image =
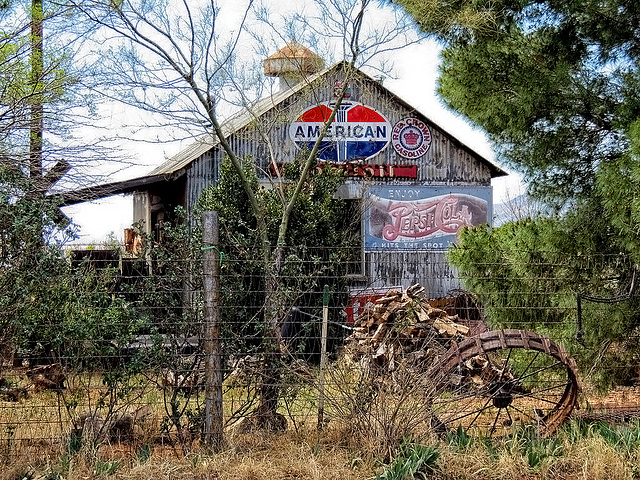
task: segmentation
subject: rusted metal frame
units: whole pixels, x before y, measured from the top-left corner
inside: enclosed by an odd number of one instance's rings
[[[576,403],[579,388],[575,363],[572,358],[568,357],[565,350],[547,337],[531,332],[520,330],[499,330],[497,331],[490,331],[454,344],[448,352],[444,355],[439,364],[429,371],[436,384],[436,389],[446,388],[449,375],[457,365],[477,355],[508,348],[520,348],[537,351],[556,358],[560,364],[566,366],[568,378],[565,390],[557,404],[557,408],[553,410],[544,418],[539,421],[543,426],[542,435],[551,435],[568,416]]]

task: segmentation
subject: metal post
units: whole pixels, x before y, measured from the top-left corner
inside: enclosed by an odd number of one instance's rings
[[[319,377],[319,389],[318,412],[318,422],[317,427],[320,431],[323,427],[324,419],[324,402],[325,398],[324,393],[324,377],[327,360],[327,346],[328,324],[329,287],[328,285],[325,285],[323,295],[323,317],[321,343],[321,357]]]
[[[203,213],[203,279],[204,301],[204,319],[203,334],[205,361],[205,392],[204,445],[216,453],[223,448],[223,415],[221,353],[220,338],[221,334],[219,297],[220,253],[218,247],[219,229],[218,216],[217,212],[207,211]]]

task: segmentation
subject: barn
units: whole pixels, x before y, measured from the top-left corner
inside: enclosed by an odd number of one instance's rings
[[[225,139],[240,156],[252,155],[265,186],[276,180],[275,170],[294,159],[298,151],[316,142],[323,119],[334,109],[337,92],[346,86],[346,95],[322,143],[317,163],[342,169],[348,177],[335,195],[361,204],[362,262],[358,274],[353,276],[353,293],[422,283],[432,297],[438,297],[459,286],[457,276],[445,259],[445,253],[462,227],[492,222],[492,195],[491,180],[506,173],[385,87],[380,82],[357,69],[346,78],[345,62],[325,67],[321,57],[294,41],[264,61],[264,74],[279,77],[280,90],[228,119],[223,125]],[[178,204],[190,212],[205,187],[216,182],[224,154],[220,140],[207,134],[144,176],[67,193],[64,200],[67,205],[120,193],[133,194],[133,219],[143,223],[149,234]]]

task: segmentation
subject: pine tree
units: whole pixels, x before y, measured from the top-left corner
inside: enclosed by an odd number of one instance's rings
[[[640,37],[636,34],[640,23],[640,4],[632,0],[485,1],[469,2],[398,0],[422,28],[444,41],[439,90],[446,103],[486,130],[495,145],[499,158],[521,173],[529,183],[529,195],[550,205],[553,214],[508,224],[496,229],[483,228],[464,232],[450,256],[471,289],[483,299],[493,326],[536,329],[552,334],[579,355],[584,371],[596,372],[600,386],[612,385],[629,375],[628,367],[637,363],[639,311],[634,292],[640,265],[640,122]],[[576,295],[611,298],[630,293],[631,297],[617,304],[591,303],[577,319]]]

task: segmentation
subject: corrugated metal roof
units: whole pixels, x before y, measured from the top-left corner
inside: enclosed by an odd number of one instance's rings
[[[278,92],[273,95],[260,100],[253,105],[242,110],[225,121],[221,126],[225,138],[231,135],[247,125],[252,121],[261,116],[320,77],[326,74],[331,70],[338,67],[340,63],[310,76],[306,81],[301,82],[290,89],[282,92]],[[207,134],[198,138],[190,145],[151,171],[148,175],[169,174],[177,172],[218,144],[219,142],[215,134]]]
[[[218,143],[214,134],[207,134],[198,138],[190,145],[151,171],[148,175],[154,175],[171,174],[181,169],[186,166],[192,161],[205,153],[215,146]]]
[[[321,77],[326,75],[331,71],[340,67],[346,62],[340,62],[311,76],[288,90],[276,93],[269,97],[260,100],[253,105],[246,108],[231,117],[220,126],[226,138],[241,129],[305,87],[311,84]],[[148,175],[165,175],[174,174],[220,143],[214,134],[207,134],[200,137],[187,147],[151,171]],[[492,178],[507,175],[508,174],[474,150],[454,135],[438,126],[443,131],[489,166]],[[429,117],[389,90],[381,86],[399,102],[418,112],[432,124],[437,125]],[[372,82],[380,83],[359,69],[356,71]]]

